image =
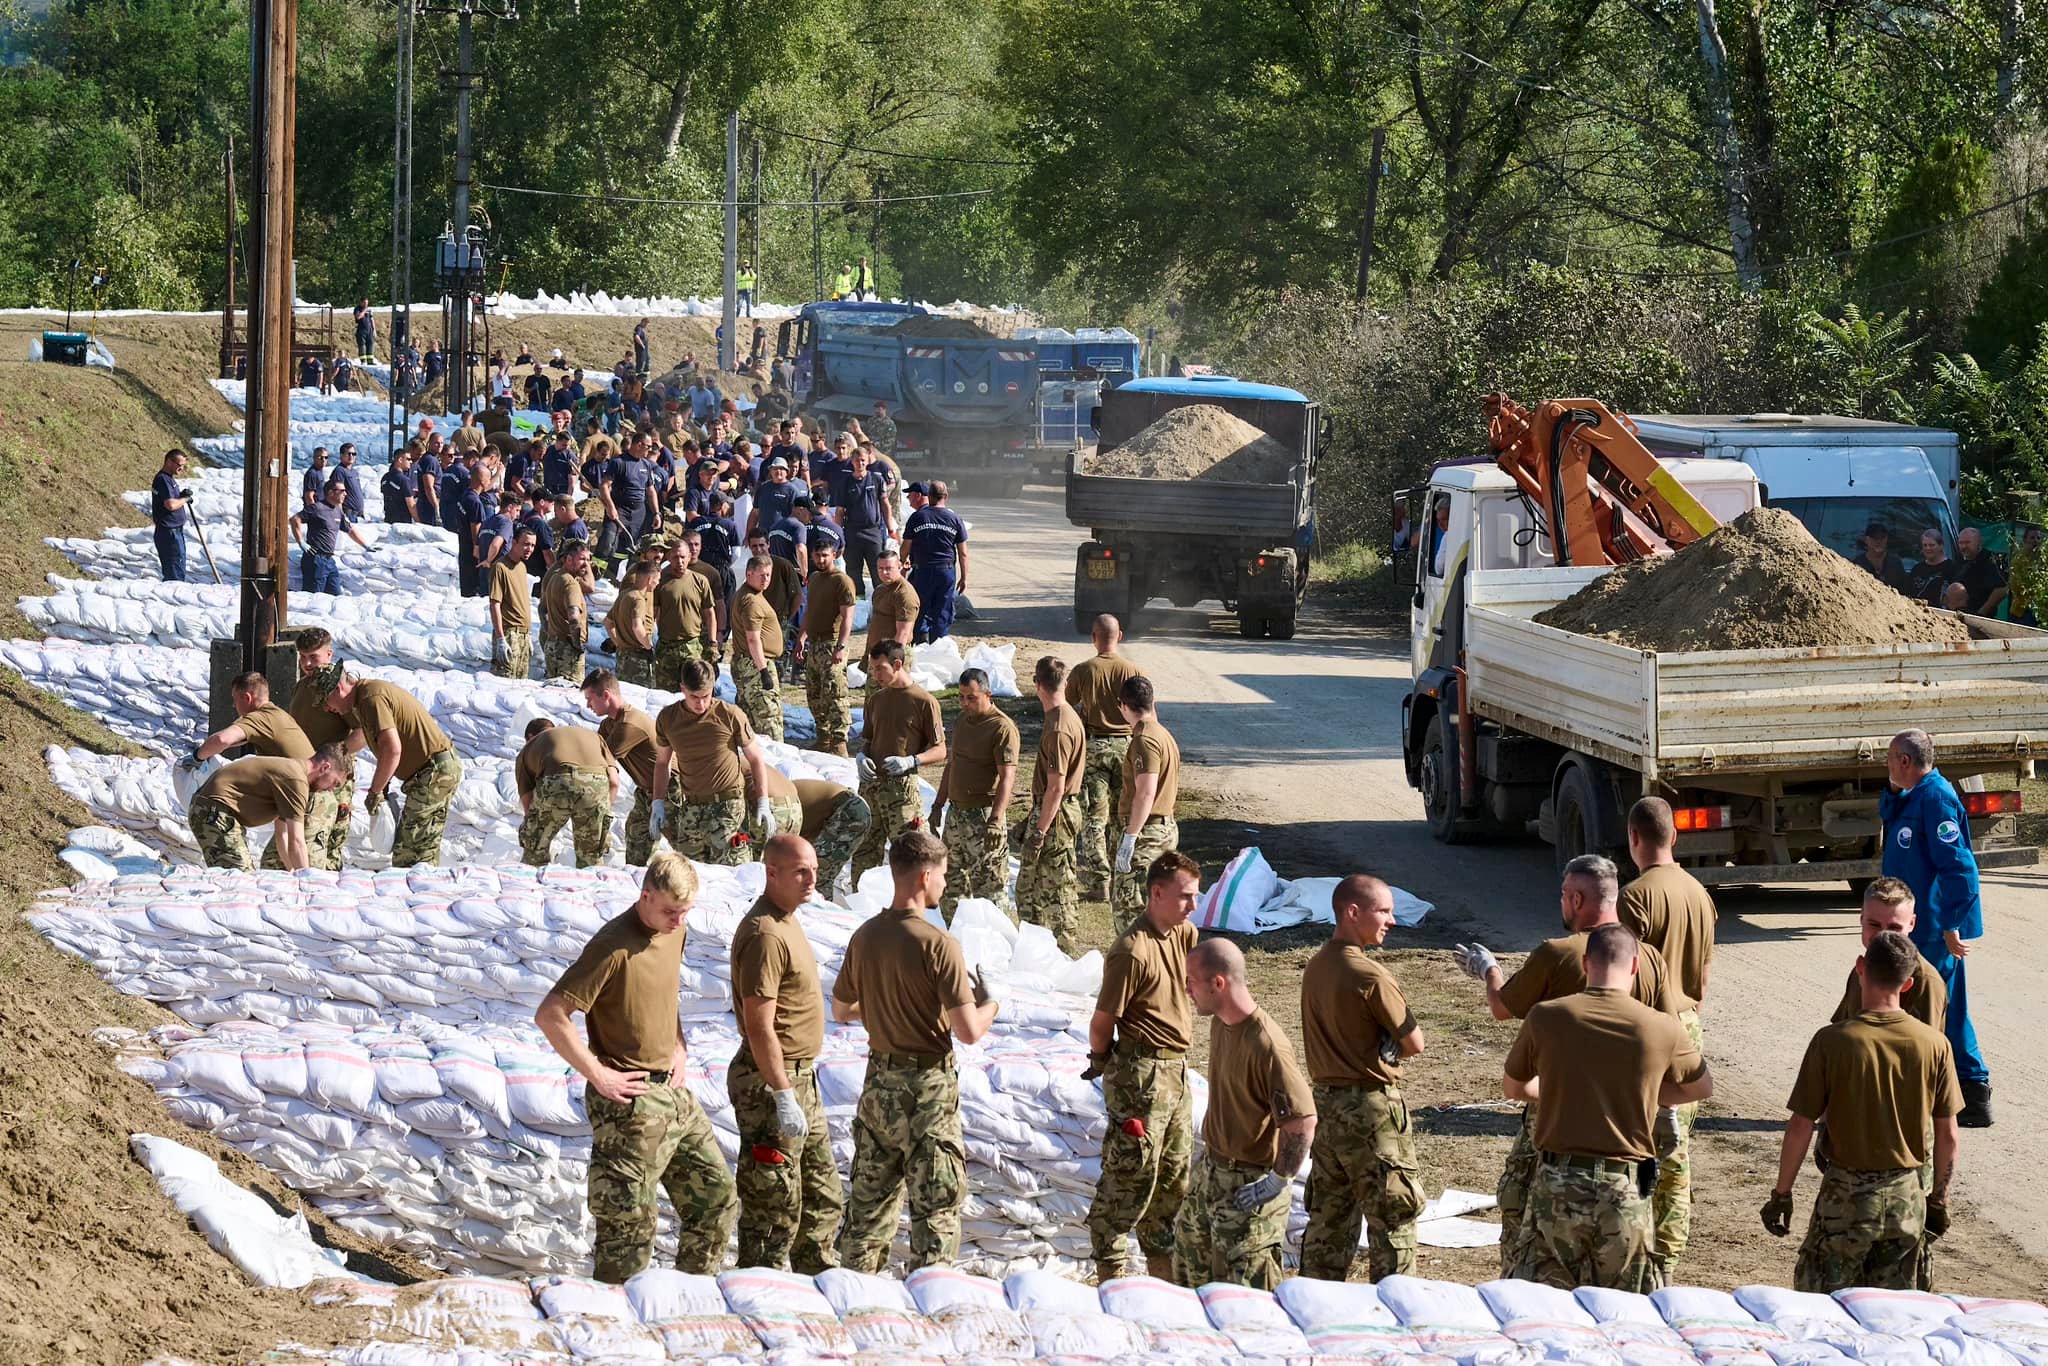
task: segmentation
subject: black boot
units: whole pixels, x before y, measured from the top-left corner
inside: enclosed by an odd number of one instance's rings
[[[1992,1092],[1991,1084],[1987,1081],[1965,1081],[1960,1085],[1966,1102],[1956,1118],[1960,1128],[1989,1128],[1993,1123],[1991,1100]]]

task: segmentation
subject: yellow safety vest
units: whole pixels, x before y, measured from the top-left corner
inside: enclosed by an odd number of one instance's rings
[[[835,279],[835,293],[842,297],[852,292],[854,279],[852,272],[841,272]]]
[[[751,291],[755,288],[756,276],[753,272],[743,271],[736,274],[736,289],[744,291]]]

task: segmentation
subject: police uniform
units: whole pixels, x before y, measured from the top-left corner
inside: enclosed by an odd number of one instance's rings
[[[611,775],[616,760],[598,733],[577,726],[555,725],[525,742],[515,764],[515,781],[521,799],[532,798],[518,831],[524,863],[540,867],[549,863],[553,841],[564,825],[572,825],[576,867],[590,867],[605,863],[611,819]]]
[[[855,602],[855,586],[847,574],[836,570],[829,573],[812,573],[807,584],[807,601],[802,624],[805,641],[804,670],[807,703],[813,715],[816,731],[812,747],[823,753],[844,755],[851,724],[849,689],[844,654],[838,635],[841,613]]]
[[[1984,934],[1978,872],[1972,848],[1968,817],[1952,784],[1936,769],[1904,793],[1887,788],[1880,798],[1880,814],[1885,836],[1881,871],[1905,881],[1916,899],[1916,922],[1910,938],[1947,987],[1947,1012],[1942,1028],[1954,1052],[1958,1080],[1967,1095],[1977,1087],[1989,1088],[1989,1071],[1969,1015],[1965,960],[1949,951],[1944,934],[1951,931],[1968,941]]]
[[[1098,1283],[1131,1273],[1126,1235],[1134,1231],[1154,1274],[1171,1276],[1174,1216],[1187,1195],[1192,1142],[1191,1109],[1186,1053],[1191,1041],[1191,1007],[1185,984],[1187,956],[1199,936],[1193,926],[1184,922],[1163,934],[1143,918],[1115,942],[1105,962],[1096,1009],[1116,1017],[1116,1038],[1101,1079],[1108,1123],[1102,1145],[1101,1172],[1087,1218]]]
[[[962,896],[982,897],[1015,917],[1006,886],[1008,875],[1007,811],[994,808],[994,798],[1006,767],[1014,770],[1019,754],[1020,737],[1014,721],[994,706],[980,716],[960,712],[949,745],[943,784],[948,801],[944,835],[949,864],[942,907],[949,919]]]
[[[869,826],[851,856],[852,880],[856,887],[864,871],[882,864],[888,843],[907,830],[921,828],[923,821],[915,770],[893,778],[881,770],[882,762],[889,757],[914,756],[937,746],[943,735],[940,706],[931,694],[914,684],[877,688],[870,700],[864,716],[863,752],[876,766],[875,776],[861,784],[859,791],[870,809]]]
[[[969,540],[965,523],[946,506],[934,504],[913,511],[905,526],[904,535],[913,562],[908,574],[921,603],[913,638],[922,642],[950,636],[956,596],[958,547]]]
[[[746,832],[745,771],[738,752],[754,741],[755,733],[745,714],[735,704],[713,699],[702,713],[694,712],[682,699],[663,709],[656,719],[656,731],[662,745],[671,750],[672,770],[681,773],[682,800],[668,805],[665,836],[676,851],[695,861],[726,866],[740,865],[753,859],[752,841]]]
[[[1105,837],[1114,818],[1124,758],[1132,728],[1122,715],[1118,700],[1123,682],[1140,674],[1137,668],[1119,654],[1098,654],[1071,669],[1063,693],[1082,723],[1086,739],[1086,760],[1081,791],[1082,817],[1077,854],[1079,872],[1093,894],[1106,896],[1111,863]]]
[[[1112,874],[1111,907],[1118,929],[1126,928],[1142,912],[1145,900],[1145,871],[1160,854],[1178,849],[1178,829],[1175,813],[1180,758],[1177,742],[1155,716],[1133,727],[1123,753],[1115,829],[1119,837],[1127,830],[1135,796],[1134,779],[1144,773],[1157,777],[1151,811],[1137,833],[1128,872]]]
[[[653,837],[650,826],[657,751],[661,743],[652,718],[638,708],[622,704],[620,710],[600,723],[597,734],[609,752],[634,785],[634,799],[625,824],[624,858],[628,865],[644,867],[652,851]],[[666,791],[660,795],[671,811],[683,800],[679,766],[672,764]]]
[[[1062,952],[1071,955],[1078,951],[1078,893],[1074,848],[1083,820],[1080,792],[1087,758],[1085,733],[1075,709],[1061,701],[1045,713],[1033,776],[1031,806],[1026,818],[1015,895],[1021,918],[1051,929]],[[1040,837],[1037,814],[1050,790],[1060,792],[1052,825]]]
[[[243,830],[281,821],[304,821],[309,807],[310,789],[304,760],[252,756],[227,765],[210,774],[189,803],[188,821],[206,867],[251,870],[252,866]]]

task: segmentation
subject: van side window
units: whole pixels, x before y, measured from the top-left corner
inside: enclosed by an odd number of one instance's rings
[[[1423,559],[1426,572],[1432,578],[1442,578],[1449,558],[1444,544],[1449,538],[1448,524],[1450,520],[1451,498],[1446,492],[1432,496],[1429,507],[1430,517],[1426,527]]]

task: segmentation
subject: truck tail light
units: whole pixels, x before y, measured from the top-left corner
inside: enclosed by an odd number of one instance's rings
[[[2022,812],[2023,808],[2022,793],[2017,791],[1966,793],[1960,794],[1965,812],[1972,817],[1978,817]]]
[[[1693,832],[1723,829],[1733,825],[1732,807],[1725,805],[1675,808],[1672,813],[1676,830],[1680,832]]]

